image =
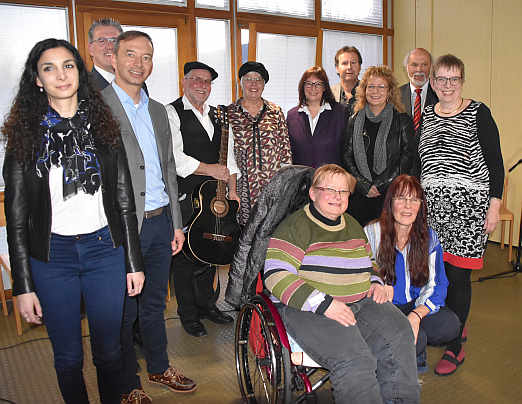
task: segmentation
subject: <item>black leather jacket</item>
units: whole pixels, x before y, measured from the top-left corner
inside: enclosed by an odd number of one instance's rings
[[[387,157],[386,168],[379,176],[373,178],[372,183],[361,174],[355,160],[353,144],[353,133],[356,114],[352,115],[349,120],[346,130],[345,146],[343,152],[343,166],[357,179],[356,192],[366,196],[372,185],[375,185],[381,194],[385,195],[387,188],[394,178],[401,174],[408,174],[412,175],[414,159],[415,155],[414,150],[415,145],[414,132],[412,120],[406,113],[399,113],[395,108],[393,111],[393,118],[386,144],[386,153]]]
[[[30,257],[47,262],[49,258],[51,227],[51,201],[48,174],[40,178],[36,175],[34,163],[21,164],[13,154],[8,152],[5,158],[3,173],[5,184],[5,209],[7,224],[7,235],[13,283],[13,296],[34,291],[30,265]],[[97,145],[97,155],[101,168],[103,204],[114,247],[125,246],[127,272],[142,272],[144,267],[140,246],[133,191],[125,152],[121,140],[118,147],[108,146],[103,144]]]

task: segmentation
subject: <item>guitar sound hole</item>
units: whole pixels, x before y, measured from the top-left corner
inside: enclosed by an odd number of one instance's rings
[[[213,199],[211,203],[211,209],[215,216],[221,217],[225,216],[228,212],[228,205],[225,201],[214,198]]]

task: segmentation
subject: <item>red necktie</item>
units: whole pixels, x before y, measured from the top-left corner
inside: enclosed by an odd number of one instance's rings
[[[414,106],[414,117],[413,115],[414,128],[415,132],[419,128],[421,116],[421,93],[422,89],[415,89],[416,95]]]

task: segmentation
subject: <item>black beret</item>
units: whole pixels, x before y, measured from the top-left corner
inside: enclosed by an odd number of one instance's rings
[[[246,74],[250,72],[256,72],[260,74],[266,84],[269,80],[269,74],[268,72],[262,63],[251,61],[247,61],[241,66],[239,70],[238,75],[240,79]]]
[[[214,80],[218,77],[218,73],[211,67],[201,62],[197,61],[193,61],[191,62],[187,62],[184,66],[184,75],[187,75],[191,70],[198,69],[206,70],[210,72],[211,76],[211,80]]]

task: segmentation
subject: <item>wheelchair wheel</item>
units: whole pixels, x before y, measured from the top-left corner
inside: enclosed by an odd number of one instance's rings
[[[235,343],[235,352],[236,368],[241,394],[247,404],[269,404],[290,403],[292,394],[291,389],[291,368],[289,351],[281,345],[277,329],[268,306],[261,297],[256,296],[240,310],[236,324]]]

